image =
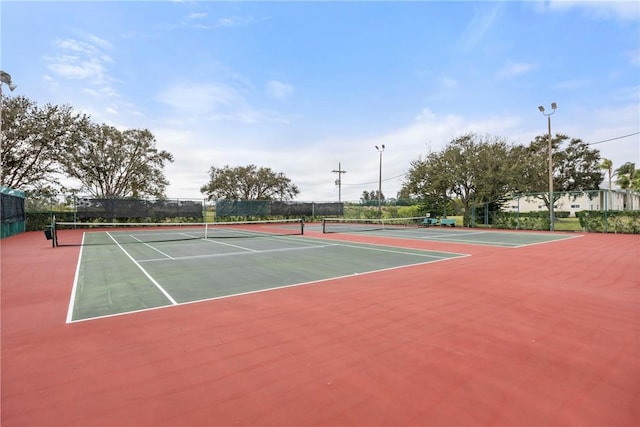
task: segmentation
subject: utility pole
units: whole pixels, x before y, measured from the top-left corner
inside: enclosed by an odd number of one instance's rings
[[[339,167],[338,170],[332,170],[333,173],[337,173],[338,174],[338,178],[335,182],[336,186],[338,186],[339,190],[339,202],[341,202],[341,175],[347,172],[341,169],[341,163],[339,163]]]

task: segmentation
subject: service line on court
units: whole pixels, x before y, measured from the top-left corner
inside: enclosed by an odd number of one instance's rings
[[[223,242],[216,240],[202,239],[205,241],[209,243],[216,244],[220,244],[220,245],[232,247],[240,249],[251,252],[258,252],[258,251],[254,249],[228,243]]]
[[[265,250],[257,250],[251,249],[250,252],[245,251],[241,252],[236,252],[217,254],[210,254],[194,255],[178,257],[174,257],[171,259],[177,261],[204,258],[212,258],[234,256],[241,256],[258,255],[268,253],[294,251],[312,249],[316,249],[334,246],[342,246],[337,244],[328,244],[324,245],[282,248]],[[137,261],[140,263],[164,261],[168,261],[166,258],[157,258],[155,259],[148,259]],[[228,246],[234,246],[233,244]]]
[[[144,245],[166,257],[170,259],[174,259],[173,257],[160,250],[153,246],[139,239],[134,235],[130,235],[130,237],[131,237]]]
[[[162,293],[171,303],[173,306],[179,304],[173,298],[144,268],[140,265],[138,261],[133,258],[109,232],[105,232],[115,243],[127,256],[143,273]]]

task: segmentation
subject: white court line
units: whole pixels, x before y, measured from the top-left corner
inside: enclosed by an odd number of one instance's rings
[[[348,243],[342,240],[333,240],[311,237],[305,239],[311,241],[323,242],[330,241],[337,242],[335,245],[369,250],[384,251],[409,255],[423,256],[448,259],[450,257],[442,257],[430,254],[434,252],[442,254],[450,254],[456,257],[468,256],[470,254],[466,254],[455,252],[451,252],[439,250],[427,249],[422,249],[418,248],[414,249],[386,244],[376,243]],[[398,248],[392,250],[383,248]]]
[[[468,254],[453,253],[440,251],[432,251],[417,249],[416,252],[399,249],[384,249],[390,247],[386,245],[379,245],[381,246],[368,244],[364,246],[341,243],[336,243],[311,246],[284,248],[265,250],[251,250],[251,252],[237,252],[218,254],[212,254],[194,255],[172,258],[177,261],[204,258],[212,258],[232,256],[236,256],[257,255],[277,252],[296,251],[310,249],[319,249],[338,246],[343,247],[354,248],[363,250],[387,252],[420,257],[426,257],[440,259],[446,259],[464,256]],[[166,258],[158,258],[154,259],[147,259],[138,261],[140,263],[166,261]],[[453,257],[435,255],[431,252],[446,253],[453,255]],[[237,248],[244,249],[242,247]]]
[[[212,258],[234,256],[240,256],[257,255],[267,253],[291,251],[297,251],[302,250],[323,248],[333,246],[341,246],[337,244],[328,244],[324,245],[284,248],[265,250],[251,250],[251,252],[236,252],[217,254],[210,254],[194,255],[171,258],[176,261],[203,258]],[[150,262],[166,261],[166,258],[157,258],[155,259],[148,259],[137,261],[141,263]]]
[[[445,239],[453,243],[464,243],[477,244],[483,246],[499,247],[512,248],[517,248],[535,245],[544,244],[565,240],[570,238],[574,238],[581,237],[580,235],[575,236],[571,235],[563,235],[564,237],[556,239],[553,239],[537,242],[520,244],[516,243],[503,242],[494,240],[490,241],[467,240],[462,238],[464,236],[460,234],[460,238],[444,236],[446,237],[436,237],[436,239]],[[489,234],[489,232],[470,232],[465,235],[479,234]],[[510,233],[510,235],[517,235],[517,233]],[[533,233],[528,234],[532,235]]]
[[[545,241],[530,243],[523,244],[515,246],[512,247],[514,248],[518,248],[537,245],[545,244],[549,243],[562,241],[564,240],[573,239],[577,238],[584,237],[584,235],[580,234],[576,235],[563,235],[563,237],[558,239],[554,239]]]
[[[225,246],[233,247],[239,249],[252,252],[261,252],[259,251],[254,249],[228,243],[226,243],[216,240],[202,239],[209,243],[215,244],[219,244]]]
[[[441,238],[445,239],[449,238],[454,239],[457,237],[461,237],[466,236],[473,235],[488,234],[485,232],[458,232],[454,233],[442,233],[439,235],[426,237],[426,239],[437,239]],[[454,237],[451,236],[456,236]]]
[[[203,241],[209,243],[229,246],[253,253],[271,252],[285,250],[306,249],[307,247],[318,248],[328,246],[335,246],[334,244],[330,244],[316,245],[316,244],[299,240],[290,236],[275,236],[265,237],[269,240],[281,241],[283,240],[294,241],[302,247],[267,250],[257,250],[222,242],[214,239],[213,240],[191,235],[190,234],[180,233],[188,237],[194,237],[194,242]],[[203,258],[236,255],[248,254],[247,252],[237,253],[215,254],[207,254],[178,257],[172,257],[158,250],[152,246],[148,245],[151,249],[157,250],[160,253],[166,256],[172,260],[182,260],[194,258]],[[163,261],[166,259],[158,258],[153,258],[151,259],[138,260],[138,262],[152,262]],[[170,241],[166,243],[171,243]]]
[[[81,249],[79,254],[74,278],[68,311],[66,321],[67,324],[72,322],[73,311],[76,293],[78,282],[81,263],[82,256],[84,249],[84,240],[87,233],[83,233],[81,245]]]
[[[151,245],[139,239],[133,235],[131,235],[129,236],[141,243],[153,250],[170,259],[174,259],[173,257],[167,254]]]
[[[406,255],[411,255],[425,257],[429,257],[441,259],[449,259],[464,256],[468,256],[468,254],[462,254],[449,252],[439,251],[433,251],[421,249],[416,249],[417,252],[425,252],[424,254],[420,253],[413,252],[409,252],[406,250],[398,250],[382,249],[382,247],[390,247],[382,244],[380,248],[374,247],[378,245],[367,244],[367,246],[375,246],[372,248],[342,243],[337,244],[340,246],[355,248],[377,251],[395,253]],[[446,257],[434,255],[426,252],[448,253],[456,256],[450,257]]]
[[[122,247],[120,243],[116,241],[114,237],[108,232],[106,233],[115,243],[132,261],[154,285],[158,288],[173,305],[177,305],[178,304],[171,296],[136,260]]]

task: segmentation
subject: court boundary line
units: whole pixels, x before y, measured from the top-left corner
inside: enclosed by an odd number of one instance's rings
[[[74,320],[67,323],[78,323],[134,314],[151,311],[200,303],[255,294],[280,290],[284,289],[310,285],[360,276],[373,274],[392,270],[418,266],[472,256],[469,254],[459,254],[458,257],[439,258],[429,261],[412,264],[404,265],[369,271],[362,273],[355,273],[328,278],[268,288],[226,295],[179,303],[172,305],[166,305],[106,315],[82,319]]]
[[[81,246],[81,250],[79,252],[72,288],[67,315],[65,323],[69,323],[73,322],[73,311],[75,307],[75,300],[78,282],[81,263],[82,256],[84,251],[84,246]],[[87,233],[83,233],[82,240],[83,245],[86,234]]]
[[[509,247],[509,249],[525,247],[538,245],[556,242],[559,242],[565,240],[577,239],[578,238],[584,237],[584,234],[577,234],[575,235],[562,235],[566,237],[564,237],[559,239],[550,240],[548,241],[531,243],[519,245],[520,246]]]

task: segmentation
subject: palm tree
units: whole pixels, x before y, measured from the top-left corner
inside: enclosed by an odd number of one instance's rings
[[[615,171],[618,177],[616,184],[620,186],[621,189],[627,190],[626,198],[628,203],[625,203],[625,207],[626,207],[630,210],[633,210],[631,192],[635,181],[640,173],[639,171],[635,169],[635,164],[631,162],[626,162]]]
[[[613,161],[605,158],[601,164],[600,169],[606,170],[608,174],[608,185],[607,200],[608,198],[607,205],[607,210],[611,209],[612,199],[611,195],[612,189]]]

